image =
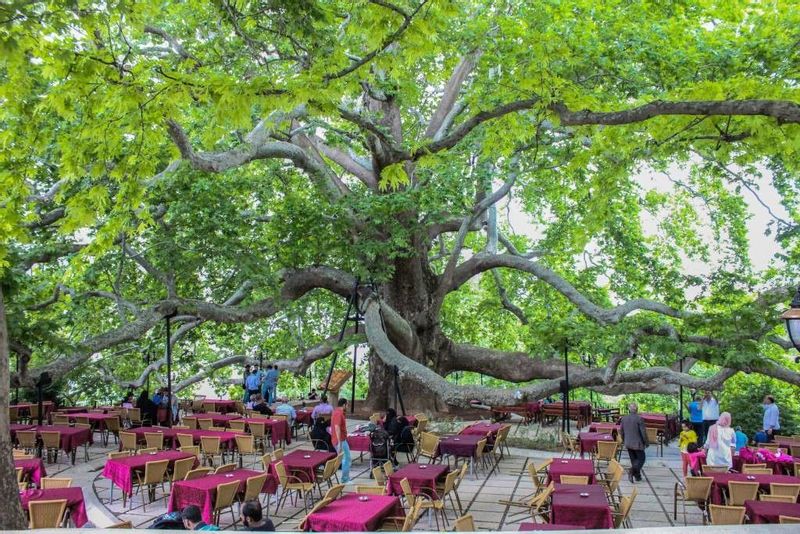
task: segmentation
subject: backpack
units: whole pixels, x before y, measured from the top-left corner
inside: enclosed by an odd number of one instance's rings
[[[170,512],[156,518],[156,520],[148,527],[149,529],[170,530],[186,530],[184,526],[180,512]]]

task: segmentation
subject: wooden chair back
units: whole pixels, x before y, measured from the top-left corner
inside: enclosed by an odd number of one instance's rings
[[[68,478],[44,477],[40,479],[40,485],[41,489],[56,489],[69,488],[71,487],[72,479]]]
[[[797,500],[800,495],[800,483],[796,484],[776,483],[770,483],[770,494],[775,495],[785,495],[790,496],[794,499]]]
[[[340,497],[345,487],[345,484],[336,484],[329,489],[324,496],[324,499],[334,500]]]
[[[796,502],[796,498],[788,495],[779,495],[763,494],[759,494],[759,500],[766,502],[778,502],[783,503],[792,504]]]
[[[138,447],[136,434],[128,432],[120,432],[121,447],[123,451],[136,451]]]
[[[565,484],[588,485],[589,481],[589,476],[573,475],[560,475],[560,483]]]
[[[216,469],[213,474],[218,474],[229,473],[236,470],[236,466],[237,467],[235,463],[228,463],[230,464],[225,464],[218,467]]]
[[[148,448],[163,449],[164,439],[164,434],[160,432],[145,432],[145,439],[146,447]]]
[[[177,433],[176,436],[180,447],[187,447],[194,446],[194,438],[192,434],[185,434]]]
[[[759,483],[755,482],[748,482],[730,481],[729,484],[728,501],[728,505],[735,506],[744,506],[744,500],[755,500],[759,489]]]
[[[258,500],[268,477],[268,473],[263,473],[263,474],[250,477],[247,478],[244,497],[242,502],[246,502],[252,500]]]
[[[381,486],[365,485],[356,485],[356,494],[377,495],[385,495],[386,491],[385,487]]]
[[[184,480],[188,472],[192,470],[197,460],[194,456],[190,458],[186,458],[175,461],[173,467],[172,482],[180,481]]]

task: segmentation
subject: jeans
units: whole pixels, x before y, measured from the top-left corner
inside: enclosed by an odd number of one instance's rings
[[[343,453],[342,470],[342,477],[341,482],[345,483],[349,482],[350,478],[351,455],[349,445],[346,439],[336,446],[337,453]]]
[[[716,424],[717,420],[716,419],[714,420],[704,420],[703,423],[703,434],[700,440],[699,444],[702,446],[705,442],[707,438],[709,429],[712,425]]]
[[[243,403],[246,404],[249,402],[250,398],[250,392],[246,389],[244,389],[243,398]]]
[[[645,450],[637,450],[628,448],[628,451],[631,463],[631,473],[636,480],[641,480],[641,470],[645,462]]]
[[[271,404],[275,402],[276,400],[276,385],[269,385],[268,387],[267,385],[267,390],[268,396],[269,398],[267,402]]]

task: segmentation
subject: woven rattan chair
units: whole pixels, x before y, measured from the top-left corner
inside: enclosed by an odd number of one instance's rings
[[[235,463],[230,463],[219,466],[215,469],[214,474],[220,474],[229,473],[235,471],[237,467]]]
[[[759,484],[756,482],[750,482],[730,481],[728,485],[728,491],[727,504],[730,506],[744,506],[744,500],[755,500],[759,489]]]
[[[71,487],[72,479],[68,478],[44,477],[40,479],[40,485],[41,489],[56,489],[69,488]]]
[[[337,484],[328,489],[325,495],[324,499],[334,500],[340,497],[346,485],[342,484]]]
[[[385,487],[373,485],[356,485],[355,492],[359,494],[374,495],[385,495],[386,491]]]
[[[589,476],[571,475],[560,475],[560,483],[564,484],[589,485]]]
[[[742,506],[724,506],[711,504],[709,507],[709,513],[712,525],[738,525],[743,524],[745,515],[745,508]]]
[[[145,438],[146,448],[164,449],[164,434],[160,432],[145,432]]]
[[[757,469],[762,469],[767,468],[767,464],[765,463],[755,463],[753,464],[744,464],[743,463],[741,472],[747,474],[749,474],[753,472],[752,470]]]
[[[434,434],[426,432],[421,433],[421,441],[416,460],[417,462],[421,458],[428,458],[429,463],[433,463],[438,459],[439,453],[439,446],[440,438]]]
[[[215,471],[211,468],[205,467],[194,469],[186,473],[184,480],[192,480],[204,477]]]
[[[125,432],[120,432],[119,435],[121,443],[121,451],[129,451],[135,453],[138,448],[137,435],[133,433]]]
[[[633,487],[630,495],[621,497],[617,511],[612,513],[614,521],[614,529],[625,528],[631,528],[632,526],[630,522],[630,513],[638,493],[636,487]]]
[[[306,511],[308,510],[308,501],[307,496],[312,494],[315,484],[311,482],[307,482],[297,477],[293,476],[287,474],[285,467],[282,461],[277,461],[274,465],[282,490],[282,494],[276,505],[276,512],[279,510],[281,505],[285,503],[289,496],[294,492],[295,496],[294,505],[296,505],[296,497],[301,497]]]
[[[58,455],[61,445],[61,432],[57,431],[41,431],[40,435],[42,442],[42,450],[49,464],[52,458],[53,463],[58,463]]]
[[[759,500],[767,502],[776,502],[792,504],[796,502],[796,498],[789,495],[781,495],[759,494]]]
[[[170,460],[159,460],[157,461],[146,462],[143,475],[140,471],[135,471],[136,477],[134,485],[137,494],[141,491],[147,490],[147,499],[142,493],[142,510],[146,512],[146,504],[148,500],[151,502],[155,500],[155,492],[157,487],[160,486],[165,499],[167,495],[164,487],[165,477]],[[126,500],[123,496],[123,508]],[[131,496],[131,508],[133,501],[133,496]]]
[[[224,463],[225,458],[221,446],[221,441],[220,437],[214,436],[201,436],[201,450],[203,454],[204,460],[209,466],[214,466],[216,458],[217,459]]]
[[[53,529],[58,528],[62,525],[67,504],[67,499],[59,500],[38,500],[29,502],[29,513],[30,517],[29,528],[34,529],[45,528],[49,528]]]
[[[706,524],[707,517],[705,512],[711,491],[711,487],[714,479],[710,477],[687,477],[684,483],[676,482],[674,489],[674,497],[673,520],[677,520],[677,510],[678,500],[682,501],[683,505],[684,524],[687,525],[686,514],[686,502],[694,502],[704,511],[703,516],[703,524]]]
[[[800,484],[770,483],[770,495],[779,495],[790,496],[797,500],[800,495]]]
[[[216,488],[216,496],[213,509],[214,523],[215,525],[219,526],[222,512],[226,510],[230,511],[232,519],[232,524],[236,524],[236,519],[233,510],[233,504],[240,485],[239,481],[232,481],[234,482],[219,484]]]
[[[800,524],[800,517],[796,517],[788,516],[781,515],[780,517],[779,515],[779,524]]]

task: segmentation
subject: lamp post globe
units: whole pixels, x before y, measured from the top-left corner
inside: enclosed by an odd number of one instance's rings
[[[788,335],[794,347],[800,352],[800,288],[798,288],[791,303],[790,308],[780,316],[785,322]],[[800,357],[796,357],[795,362],[800,364]]]

